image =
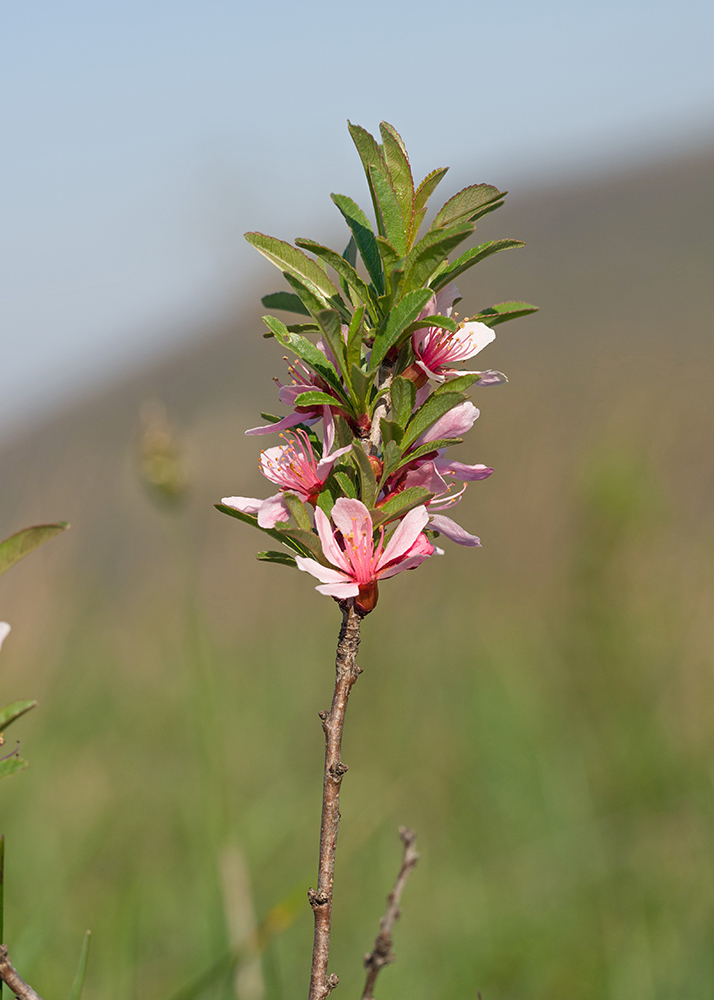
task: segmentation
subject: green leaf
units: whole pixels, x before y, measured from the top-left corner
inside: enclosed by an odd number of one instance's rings
[[[392,414],[393,418],[401,428],[405,427],[412,415],[415,401],[416,391],[414,383],[410,380],[397,375],[391,382],[390,391]]]
[[[352,499],[357,499],[357,491],[354,483],[347,473],[340,471],[333,472],[333,476],[345,496]]]
[[[436,168],[428,174],[426,176],[419,185],[415,194],[415,215],[420,225],[426,210],[427,202],[447,172],[449,168]],[[415,234],[418,227],[419,226],[415,225]]]
[[[506,321],[528,315],[538,311],[539,307],[523,302],[510,301],[496,304],[471,318],[474,320],[481,322],[491,327],[495,326]]]
[[[382,457],[383,467],[382,475],[378,487],[378,494],[384,484],[392,473],[398,467],[401,457],[401,450],[395,441],[390,441],[385,444]]]
[[[398,201],[408,239],[412,226],[415,194],[413,177],[405,145],[399,133],[388,122],[381,122],[380,131],[382,137],[384,158],[390,173],[394,190]]]
[[[38,546],[67,529],[69,525],[65,522],[32,526],[21,530],[0,542],[0,573],[4,572]]]
[[[473,223],[468,222],[460,222],[448,228],[429,231],[410,253],[405,270],[405,289],[409,290],[423,286],[432,276],[438,267],[456,247],[471,235],[474,229]]]
[[[295,405],[299,407],[334,406],[346,407],[345,403],[326,393],[316,390],[312,390],[299,394],[295,401]]]
[[[358,411],[362,413],[366,412],[366,400],[369,389],[372,383],[372,379],[358,365],[353,364],[351,370],[351,383],[353,387],[358,407]]]
[[[286,536],[280,539],[286,544],[288,538],[293,542],[297,542],[306,550],[306,554],[315,558],[324,565],[330,565],[324,557],[318,536],[312,532],[302,528],[287,524],[283,522],[276,526],[276,530],[279,536]]]
[[[244,513],[224,504],[214,504],[215,508],[220,511],[245,523],[250,525],[267,534],[274,539],[283,543],[301,555],[311,555],[312,551],[292,538],[274,528],[270,529],[263,528],[258,525],[257,516]]]
[[[468,220],[480,209],[504,197],[507,192],[501,192],[496,188],[487,184],[470,185],[461,190],[445,203],[437,214],[430,229],[442,228],[457,221]]]
[[[301,334],[310,333],[320,333],[320,327],[315,323],[303,323],[299,324],[291,324],[287,325],[287,331],[293,333]],[[263,337],[270,337],[274,335],[271,333],[265,333]]]
[[[312,525],[305,505],[297,495],[289,492],[284,492],[283,499],[287,507],[299,528],[307,532],[311,531]]]
[[[380,427],[383,443],[388,443],[393,441],[399,444],[403,438],[404,432],[404,428],[395,421],[387,420],[381,417],[380,422]]]
[[[339,298],[338,290],[320,267],[299,249],[286,242],[258,232],[245,233],[246,240],[282,271],[289,273],[305,284],[312,293],[323,300],[323,307],[332,304],[331,300]]]
[[[347,344],[347,362],[351,369],[354,366],[360,366],[361,362],[362,348],[362,336],[363,332],[362,323],[365,312],[364,306],[359,306],[355,311],[348,327]]]
[[[297,295],[284,291],[280,291],[262,297],[261,302],[266,308],[273,309],[277,309],[309,316],[310,314]]]
[[[367,508],[371,509],[374,505],[377,493],[377,485],[374,470],[368,457],[359,443],[355,442],[353,445],[352,454],[357,465],[360,476],[361,486],[361,500]]]
[[[463,443],[463,438],[452,438],[450,439],[440,439],[421,446],[404,455],[403,456],[393,471],[397,471],[415,460],[440,449]]]
[[[345,383],[349,386],[349,368],[347,363],[345,339],[342,332],[342,323],[339,315],[332,310],[322,310],[316,317],[324,338],[336,361],[340,373]]]
[[[376,172],[381,173],[383,177],[388,178],[389,173],[379,145],[376,140],[367,130],[348,121],[348,128],[352,139],[360,157],[366,175],[379,230],[381,220],[378,202],[373,184],[372,169]]]
[[[0,732],[2,732],[13,722],[19,718],[38,704],[37,700],[25,700],[23,701],[17,701],[0,710]]]
[[[396,494],[380,506],[372,517],[374,527],[401,517],[416,507],[426,503],[435,495],[423,487],[411,487]]]
[[[286,326],[274,317],[264,315],[263,320],[283,346],[288,348],[305,361],[337,392],[340,397],[346,400],[346,395],[338,374],[333,365],[317,347],[305,338],[299,335],[289,332]]]
[[[85,934],[80,953],[79,960],[73,984],[70,993],[69,1000],[81,1000],[81,997],[85,980],[91,934],[88,929]]]
[[[480,375],[475,373],[470,373],[461,375],[449,380],[438,387],[432,395],[444,394],[446,392],[463,392],[480,379]]]
[[[297,568],[297,564],[294,557],[287,553],[271,550],[256,552],[256,560]]]
[[[428,289],[418,289],[407,293],[390,312],[383,330],[376,335],[371,355],[370,366],[370,371],[376,371],[390,349],[398,343],[404,330],[415,320],[432,296],[432,292]]]
[[[407,242],[405,221],[391,180],[381,169],[370,167],[370,174],[379,212],[382,220],[382,228],[384,235],[396,250],[400,258],[406,254]]]
[[[456,332],[459,328],[458,323],[449,317],[434,314],[415,321],[407,328],[405,332],[410,335],[420,329],[425,328],[436,328],[445,330],[449,332]]]
[[[387,239],[379,235],[376,240],[382,260],[382,263],[385,275],[388,280],[388,285],[391,291],[394,291],[394,281],[392,277],[394,271],[401,267],[403,272],[403,259]]]
[[[297,245],[312,252],[321,258],[334,269],[339,276],[352,288],[361,302],[366,304],[372,302],[372,296],[368,287],[359,276],[352,265],[342,256],[333,250],[311,240],[300,238],[295,241]]]
[[[373,230],[366,215],[353,200],[346,196],[332,193],[331,198],[342,214],[351,230],[361,257],[368,273],[379,295],[384,294],[384,284],[381,259]]]
[[[316,294],[305,284],[287,271],[282,274],[296,292],[299,299],[302,303],[310,316],[316,316],[316,314],[326,308],[326,304],[324,298]]]
[[[346,248],[342,255],[345,260],[355,268],[357,259],[357,245],[355,241],[354,235],[351,235]]]
[[[505,239],[487,242],[469,250],[452,263],[444,270],[440,272],[436,280],[431,283],[434,290],[439,290],[466,270],[495,253],[512,248],[519,248],[525,246],[524,242],[516,240]]]
[[[416,412],[407,427],[406,433],[402,443],[403,451],[411,445],[430,427],[441,417],[466,399],[463,393],[446,392],[442,394],[433,393]]]
[[[10,776],[26,768],[29,765],[27,761],[17,756],[13,756],[1,761],[0,762],[0,778]]]

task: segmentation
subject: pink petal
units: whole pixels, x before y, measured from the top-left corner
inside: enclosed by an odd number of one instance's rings
[[[451,316],[455,302],[462,297],[456,285],[451,282],[437,293],[435,303],[435,313],[440,315]]]
[[[404,481],[405,488],[418,487],[422,487],[426,489],[431,493],[438,494],[448,490],[448,484],[441,476],[435,462],[431,461],[426,461],[416,469],[409,471]]]
[[[341,600],[350,597],[359,595],[359,585],[356,583],[344,583],[342,584],[332,584],[315,587],[318,592],[325,595],[334,597]]]
[[[316,468],[316,473],[319,480],[324,483],[327,478],[332,467],[335,461],[352,450],[352,445],[348,445],[343,448],[339,449],[318,462]]]
[[[299,569],[312,575],[322,583],[329,584],[340,584],[349,583],[344,574],[335,569],[324,566],[313,559],[296,555],[296,562]]]
[[[428,522],[429,518],[426,507],[422,505],[408,512],[395,530],[379,560],[376,568],[378,575],[381,568],[405,555],[412,547]]]
[[[473,345],[473,350],[468,356],[469,358],[474,356],[495,340],[496,335],[492,328],[481,322],[473,321],[465,322],[461,330],[472,339]]]
[[[462,373],[455,370],[446,372],[446,374],[433,371],[427,367],[423,361],[417,360],[415,363],[427,376],[438,382],[442,383],[446,381],[447,375],[457,375]]]
[[[332,564],[349,573],[349,565],[342,551],[336,543],[330,521],[320,507],[315,508],[315,523],[321,543],[324,555]]]
[[[0,649],[3,643],[10,631],[11,627],[8,623],[4,622],[0,622]]]
[[[417,390],[415,398],[415,409],[417,409],[424,403],[431,393],[431,387],[428,383]]]
[[[323,458],[327,457],[330,453],[334,444],[335,435],[334,428],[334,420],[329,406],[322,406],[324,432],[323,430]]]
[[[504,384],[508,382],[508,378],[503,373],[493,370],[488,370],[483,372],[466,372],[460,371],[455,373],[458,375],[465,374],[479,374],[481,377],[474,385],[481,387]]]
[[[371,517],[367,508],[361,501],[349,498],[341,497],[336,502],[332,510],[332,521],[344,536],[354,533],[358,536],[364,533],[371,538],[373,533],[373,526]]]
[[[430,527],[444,535],[459,544],[467,546],[481,546],[479,538],[466,532],[464,529],[451,519],[442,515],[433,515],[430,519]]]
[[[469,430],[479,415],[479,410],[469,401],[464,401],[453,408],[440,418],[417,439],[414,447],[436,440],[461,436]]]
[[[264,500],[256,498],[237,497],[226,497],[221,500],[222,504],[233,508],[241,512],[254,515],[257,514]]]
[[[278,396],[279,401],[284,405],[289,406],[293,406],[298,396],[305,392],[314,390],[315,386],[310,383],[291,383],[293,384],[283,386],[279,389]]]
[[[486,479],[492,474],[494,470],[481,464],[469,465],[456,461],[440,457],[437,457],[433,463],[435,467],[442,475],[446,475],[450,474],[462,481],[476,481]]]
[[[301,422],[309,423],[315,420],[305,419],[308,415],[295,412],[285,417],[278,422],[246,430],[245,434],[249,436],[260,435],[281,431],[292,427]]]
[[[289,510],[285,502],[283,492],[279,493],[263,501],[258,512],[258,526],[262,528],[273,528],[279,522],[285,522],[289,520]]]

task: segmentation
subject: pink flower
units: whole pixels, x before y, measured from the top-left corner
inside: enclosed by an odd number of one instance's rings
[[[333,530],[327,517],[319,507],[315,511],[315,521],[325,557],[336,569],[324,566],[312,559],[299,556],[295,558],[299,568],[317,578],[323,584],[315,588],[318,592],[340,599],[357,596],[357,604],[365,614],[371,611],[378,601],[378,580],[385,579],[405,570],[414,568],[436,551],[423,532],[429,517],[426,508],[421,506],[409,511],[384,547],[384,527],[380,528],[380,539],[375,547],[372,519],[366,506],[360,501],[343,497],[337,500],[332,511]]]
[[[416,468],[409,471],[403,482],[404,489],[416,486],[424,487],[436,495],[426,504],[429,515],[429,526],[459,544],[470,546],[481,546],[478,537],[469,533],[454,521],[438,512],[446,510],[459,503],[466,488],[466,484],[456,493],[450,493],[450,485],[443,476],[452,476],[464,480],[486,479],[494,470],[481,465],[470,466],[440,458],[422,463]]]
[[[223,498],[222,503],[244,513],[257,514],[258,526],[262,528],[273,528],[278,521],[288,521],[290,514],[283,495],[289,491],[314,506],[335,462],[352,449],[350,445],[330,453],[334,442],[334,424],[329,407],[324,407],[324,432],[323,457],[318,461],[315,455],[309,438],[305,431],[299,429],[292,438],[284,435],[286,443],[264,450],[260,457],[261,470],[268,479],[280,487],[278,493],[264,500],[256,498],[237,497]]]
[[[294,406],[299,395],[305,392],[319,390],[333,396],[333,390],[317,375],[309,370],[302,362],[297,361],[288,368],[293,381],[290,385],[283,385],[275,378],[279,387],[278,398],[283,405]],[[321,406],[303,407],[275,423],[264,425],[246,430],[245,434],[249,436],[260,435],[283,431],[300,423],[311,424],[317,421],[323,413],[325,408]],[[339,406],[342,402],[335,396],[335,407]]]
[[[457,331],[453,332],[436,327],[423,328],[413,333],[412,342],[416,357],[415,366],[422,371],[421,377],[432,378],[439,383],[462,374],[480,374],[479,385],[500,384],[508,380],[502,373],[490,370],[483,372],[466,372],[453,368],[454,363],[464,361],[474,356],[495,339],[495,334],[491,328],[480,322],[472,321],[461,323]],[[454,302],[461,297],[455,284],[450,283],[435,296],[421,313],[419,318],[427,318],[431,315],[452,316]]]

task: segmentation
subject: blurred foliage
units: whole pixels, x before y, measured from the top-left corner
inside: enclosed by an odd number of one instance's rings
[[[422,859],[406,890],[395,938],[396,959],[377,986],[384,998],[447,1000],[481,991],[485,1000],[708,1000],[714,992],[714,854],[713,494],[711,352],[705,278],[714,257],[703,199],[711,188],[709,168],[700,182],[625,180],[602,191],[538,195],[514,230],[539,243],[535,277],[522,273],[517,286],[544,306],[527,335],[512,344],[504,333],[493,346],[493,363],[509,372],[512,384],[489,394],[464,461],[489,461],[497,473],[463,502],[464,519],[483,537],[483,551],[456,551],[392,582],[366,624],[347,726],[331,967],[342,979],[334,998],[360,995],[363,966],[400,861],[399,823],[417,830]],[[213,512],[211,502],[258,470],[241,428],[274,372],[253,359],[263,353],[258,314],[253,325],[228,324],[213,354],[205,345],[157,389],[186,431],[181,445],[194,470],[190,494],[170,518],[137,485],[134,441],[146,379],[54,421],[5,455],[0,510],[9,518],[26,509],[38,522],[59,508],[75,525],[64,546],[47,546],[1,579],[0,606],[15,628],[0,661],[8,701],[31,686],[41,706],[15,723],[34,765],[0,787],[8,848],[6,937],[14,962],[43,997],[70,996],[69,963],[87,925],[95,930],[84,996],[91,1000],[236,996],[237,969],[259,952],[265,1000],[294,1000],[306,991],[313,928],[305,891],[316,875],[323,739],[317,713],[329,703],[339,612],[303,579],[254,560],[252,533]],[[240,849],[251,885],[238,894],[220,859]],[[241,939],[230,919],[241,897],[254,929]],[[503,294],[486,266],[483,295],[496,302]],[[674,347],[671,303],[680,302]],[[679,299],[671,282],[689,284]]]

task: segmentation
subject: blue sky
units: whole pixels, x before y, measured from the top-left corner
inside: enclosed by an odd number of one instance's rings
[[[190,335],[207,316],[218,315],[246,289],[255,265],[241,232],[255,228],[288,238],[318,231],[331,211],[329,191],[345,191],[364,201],[363,179],[344,124],[348,117],[373,131],[384,117],[404,134],[417,173],[448,163],[461,176],[522,188],[555,176],[595,173],[626,160],[666,155],[714,135],[714,6],[710,1],[565,3],[558,0],[519,0],[489,5],[459,0],[347,3],[214,0],[113,0],[35,0],[30,4],[5,4],[0,12],[2,239],[0,435],[21,426],[24,419]]]

